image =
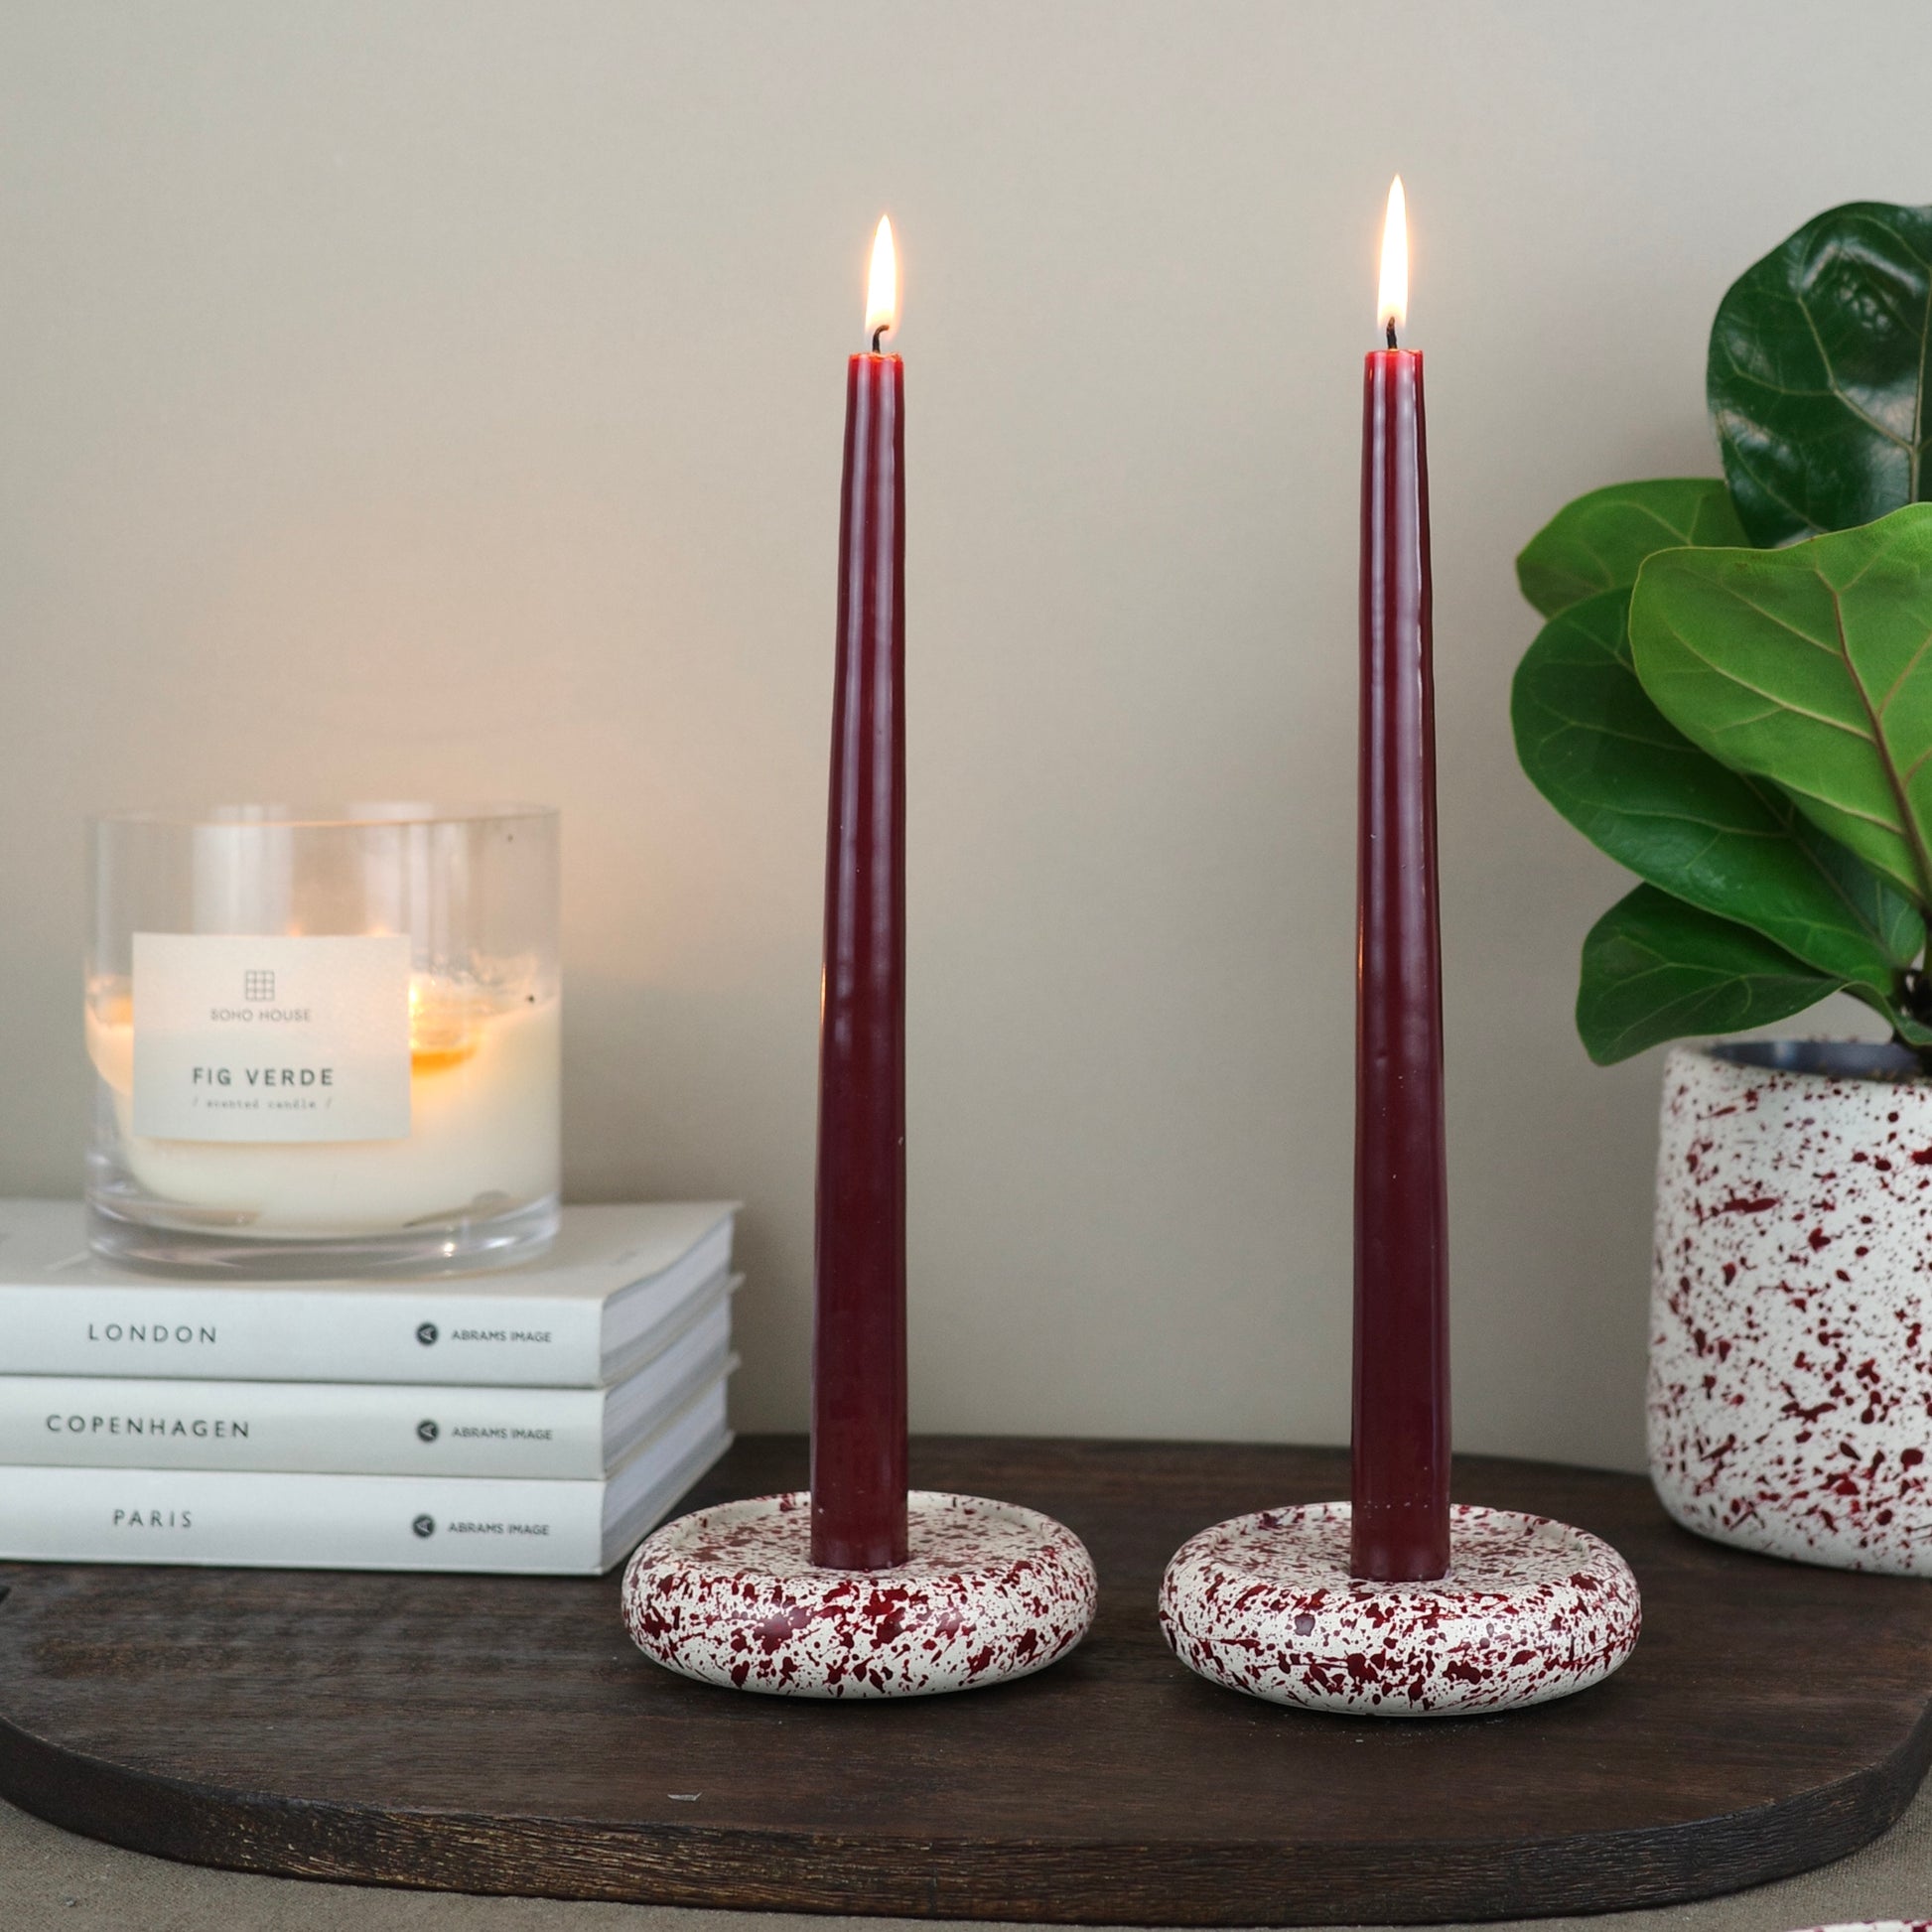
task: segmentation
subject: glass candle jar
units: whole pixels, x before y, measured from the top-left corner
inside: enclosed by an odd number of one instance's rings
[[[263,805],[101,817],[91,823],[92,909],[84,1020],[96,1097],[86,1181],[91,1242],[103,1256],[133,1265],[306,1277],[443,1271],[521,1260],[547,1245],[557,1229],[560,1156],[560,991],[558,961],[558,814],[546,807],[457,808],[388,804],[310,812]]]

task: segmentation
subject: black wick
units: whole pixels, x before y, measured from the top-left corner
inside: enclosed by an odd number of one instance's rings
[[[877,354],[881,352],[881,341],[886,325],[882,325],[873,332],[871,347],[871,352]]]
[[[1397,332],[1395,322],[1392,316],[1387,321],[1385,326],[1387,346],[1391,351],[1398,347]]]

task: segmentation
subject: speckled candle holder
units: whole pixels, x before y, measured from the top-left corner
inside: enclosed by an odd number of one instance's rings
[[[645,1655],[667,1668],[703,1682],[773,1695],[834,1699],[911,1697],[987,1687],[1041,1670],[1073,1649],[1092,1622],[1098,1589],[1090,1555],[1072,1531],[1030,1509],[981,1498],[915,1490],[908,1495],[908,1557],[905,1564],[870,1572],[823,1570],[810,1563],[810,1494],[803,1491],[714,1506],[665,1525],[639,1546],[624,1575],[621,1603],[627,1629]]]
[[[1623,1559],[1599,1538],[1543,1517],[1464,1505],[1451,1510],[1451,1566],[1445,1579],[1423,1583],[1374,1583],[1350,1576],[1350,1505],[1338,1501],[1264,1512],[1219,1524],[1183,1544],[1168,1568],[1159,1604],[1163,1631],[1181,1662],[1213,1682],[1275,1703],[1353,1716],[1406,1718],[1482,1714],[1526,1707],[1587,1690],[1610,1675],[1634,1649],[1641,1623],[1638,1586]]]

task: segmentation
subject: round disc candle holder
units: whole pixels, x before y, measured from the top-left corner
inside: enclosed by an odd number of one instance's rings
[[[812,1564],[808,1491],[734,1502],[695,1512],[658,1530],[636,1551],[623,1578],[623,1615],[634,1642],[654,1661],[689,1678],[751,1692],[834,1700],[920,1696],[991,1686],[1044,1669],[1075,1647],[1091,1623],[1097,1598],[1094,1565],[1077,1536],[1038,1512],[983,1498],[914,1490],[907,1495],[907,1555],[902,1563],[878,1570],[837,1570]]]
[[[1352,1716],[1408,1718],[1470,1715],[1523,1708],[1587,1689],[1610,1675],[1631,1654],[1641,1625],[1638,1586],[1620,1555],[1594,1535],[1541,1517],[1467,1505],[1450,1509],[1449,1574],[1429,1582],[1378,1582],[1351,1574],[1351,1505],[1333,1502],[1268,1511],[1218,1524],[1182,1545],[1166,1572],[1158,1610],[1164,1635],[1181,1662],[1215,1683],[1274,1703]]]
[[[558,814],[540,806],[450,809],[404,804],[308,811],[261,805],[101,817],[91,825],[92,924],[85,979],[85,1031],[95,1096],[86,1184],[91,1244],[105,1257],[134,1266],[309,1277],[446,1271],[517,1261],[540,1251],[556,1233],[559,1191]]]

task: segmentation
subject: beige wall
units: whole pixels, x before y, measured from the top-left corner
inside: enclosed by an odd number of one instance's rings
[[[1339,1439],[1347,1427],[1355,446],[1382,193],[1401,168],[1417,233],[1412,341],[1430,353],[1450,1056],[1457,1427],[1464,1448],[1638,1461],[1655,1060],[1594,1072],[1569,1029],[1576,948],[1619,877],[1551,816],[1513,766],[1506,684],[1534,624],[1512,590],[1513,550],[1566,495],[1604,481],[1713,469],[1700,395],[1709,315],[1728,279],[1812,211],[1850,198],[1932,199],[1922,112],[1932,16],[1922,5],[1600,5],[765,4],[11,0],[0,35],[0,1191],[73,1191],[84,1109],[77,1014],[81,815],[90,807],[207,795],[528,794],[567,813],[568,1184],[578,1198],[734,1191],[746,1197],[741,1424],[796,1424],[805,1398],[818,929],[842,358],[857,341],[866,239],[887,205],[904,249],[910,440],[912,1315],[915,1423],[930,1428]]]

